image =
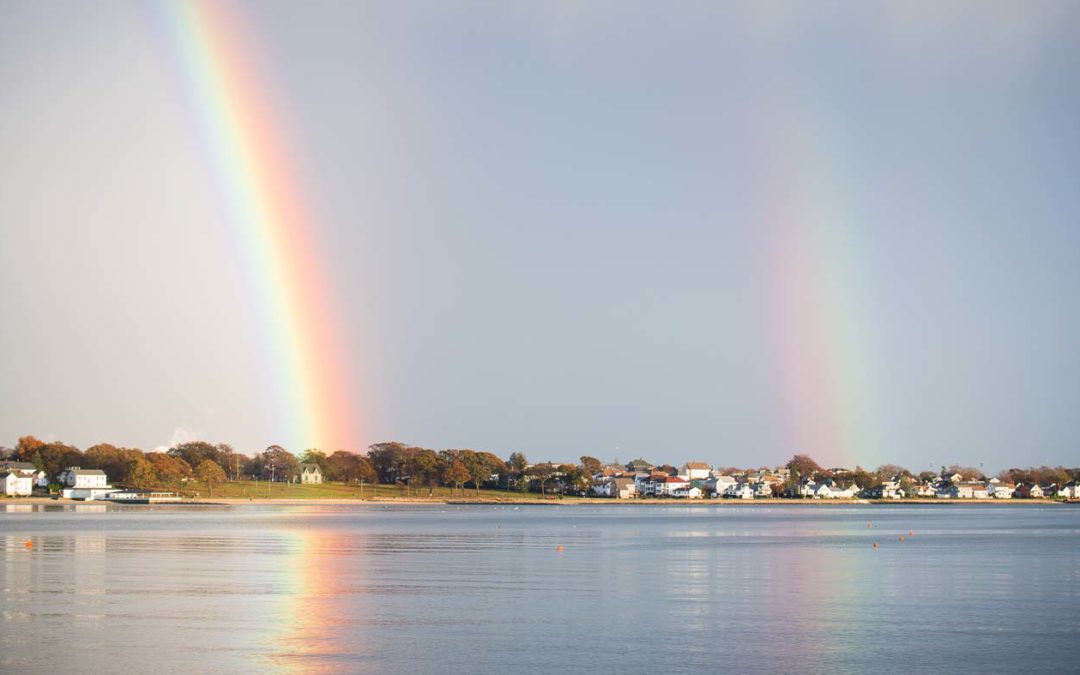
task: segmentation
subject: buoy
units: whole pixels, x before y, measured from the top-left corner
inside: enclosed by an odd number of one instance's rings
[[[911,537],[915,536],[913,531],[909,531],[908,536]]]
[[[34,545],[32,541],[28,540],[24,542],[24,546],[27,548],[32,548]]]
[[[899,541],[904,541],[905,539],[903,535],[900,535],[899,537]]]
[[[874,549],[877,549],[879,545],[877,544],[879,543],[874,543],[873,546]]]
[[[561,545],[557,545],[556,550],[558,552],[562,552],[566,549],[565,548],[564,546],[560,544]]]

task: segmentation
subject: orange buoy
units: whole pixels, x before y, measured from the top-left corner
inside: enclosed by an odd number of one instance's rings
[[[27,548],[32,548],[34,545],[32,541],[28,540],[24,542],[24,546]]]
[[[902,535],[899,536],[899,541],[904,541],[905,539],[906,538]]]
[[[915,536],[913,531],[909,531],[908,536],[911,537]]]
[[[880,546],[879,545],[878,543],[873,543],[873,548],[876,549]]]
[[[564,546],[560,544],[561,545],[557,545],[556,550],[558,552],[562,552],[566,549],[565,548]]]

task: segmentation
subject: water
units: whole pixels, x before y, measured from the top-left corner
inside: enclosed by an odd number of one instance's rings
[[[663,672],[772,671],[797,672],[1075,671],[1080,634],[1080,508],[1068,506],[732,506],[716,507],[596,506],[303,506],[153,507],[0,505],[0,670],[79,672],[556,672],[560,671]]]

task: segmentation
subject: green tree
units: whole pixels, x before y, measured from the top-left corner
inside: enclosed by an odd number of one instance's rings
[[[226,477],[225,473],[219,464],[211,459],[205,459],[196,467],[195,474],[197,479],[207,484],[208,490],[211,497],[213,494],[213,487],[215,483],[221,483],[226,481]]]
[[[398,442],[384,442],[369,446],[368,457],[377,473],[379,482],[393,484],[407,476],[406,464],[407,466],[411,449],[408,445]]]
[[[327,455],[323,451],[313,448],[308,448],[301,456],[299,460],[301,464],[316,464],[319,468],[321,473],[326,477],[330,472],[330,468]]]
[[[518,480],[521,491],[524,492],[525,486],[524,476],[529,463],[525,455],[519,452],[514,452],[509,457],[508,465],[510,474],[514,476],[516,480]]]

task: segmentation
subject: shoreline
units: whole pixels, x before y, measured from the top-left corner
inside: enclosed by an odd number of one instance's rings
[[[476,506],[504,505],[550,507],[555,506],[588,506],[603,505],[635,507],[664,506],[694,507],[777,506],[820,507],[884,505],[906,506],[995,505],[999,506],[1044,505],[1063,505],[1080,504],[1076,501],[1048,499],[912,499],[908,500],[862,499],[795,499],[763,498],[751,500],[731,499],[691,500],[657,499],[570,498],[553,500],[492,498],[448,498],[402,497],[378,499],[344,498],[246,498],[225,497],[220,498],[189,498],[179,502],[144,505],[126,503],[122,506],[226,506],[249,505],[290,506],[315,505],[342,506],[380,506],[397,505],[418,506],[431,505]],[[90,501],[44,497],[0,498],[0,505],[107,505],[113,503],[107,500]]]

